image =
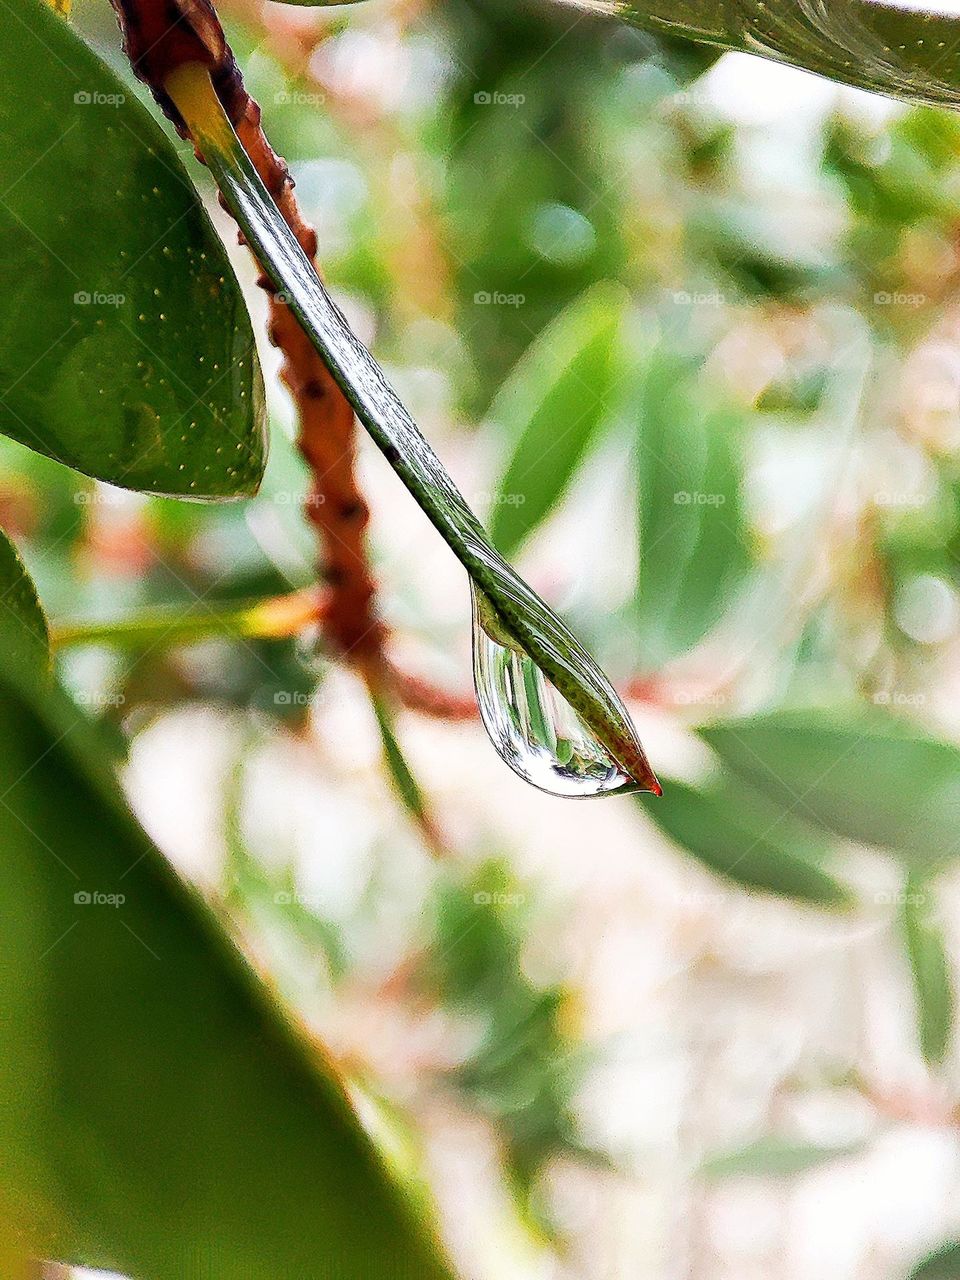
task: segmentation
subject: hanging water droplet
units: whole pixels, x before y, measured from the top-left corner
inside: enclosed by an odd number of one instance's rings
[[[471,585],[473,604],[473,657],[475,685],[481,716],[489,737],[505,762],[525,781],[553,795],[578,798],[642,790],[640,784],[628,776],[589,727],[525,652],[513,645],[506,635],[496,638],[496,622],[481,594]]]

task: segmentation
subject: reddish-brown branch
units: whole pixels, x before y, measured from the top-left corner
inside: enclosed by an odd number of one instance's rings
[[[477,702],[472,692],[462,694],[435,686],[425,679],[407,672],[392,664],[389,669],[391,685],[400,701],[409,709],[432,718],[447,721],[462,721],[475,719],[478,714]]]
[[[296,402],[299,420],[298,446],[312,477],[304,512],[321,540],[321,574],[328,588],[322,620],[326,637],[335,651],[377,683],[383,670],[384,627],[375,612],[375,587],[368,563],[365,533],[370,513],[357,485],[354,467],[356,428],[352,409],[288,306],[280,299],[267,275],[260,273],[259,284],[270,294],[270,340],[283,352],[282,378]],[[316,262],[317,236],[301,214],[286,163],[273,152],[262,130],[260,106],[249,96],[216,14],[208,0],[114,0],[130,62],[184,137],[190,135],[163,86],[172,70],[187,61],[206,64],[218,94],[251,161],[307,256]]]
[[[299,447],[310,471],[311,485],[305,508],[307,518],[319,534],[323,551],[323,575],[329,588],[325,626],[326,634],[340,655],[369,673],[382,664],[384,629],[374,610],[375,586],[368,565],[365,535],[370,513],[356,482],[354,464],[356,429],[353,411],[289,307],[279,300],[269,279],[262,273],[258,281],[270,295],[270,339],[285,356],[281,374],[297,405],[299,417]],[[235,123],[240,140],[295,236],[311,261],[316,261],[316,234],[303,218],[294,194],[294,185],[284,162],[272,151],[261,128],[259,106],[248,97],[244,113]]]

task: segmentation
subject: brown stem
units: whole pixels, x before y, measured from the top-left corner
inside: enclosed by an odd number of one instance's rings
[[[306,517],[318,533],[323,550],[323,575],[330,590],[325,620],[326,633],[334,648],[353,664],[368,672],[381,666],[384,629],[374,610],[375,586],[368,565],[365,534],[370,512],[356,482],[354,466],[356,429],[353,411],[288,306],[278,298],[270,281],[262,272],[258,282],[270,295],[270,339],[283,353],[282,377],[297,405],[299,418],[298,446],[311,473],[311,485],[305,506]],[[272,151],[261,128],[259,106],[248,98],[246,110],[235,126],[240,140],[302,248],[312,261],[316,258],[316,233],[302,218],[287,167]]]
[[[369,566],[365,535],[370,512],[356,482],[354,466],[356,431],[353,411],[295,317],[262,271],[258,282],[270,296],[269,339],[283,352],[282,378],[297,405],[299,423],[298,446],[312,477],[304,512],[321,541],[320,573],[329,588],[322,619],[325,634],[333,650],[361,671],[367,680],[379,683],[384,669],[383,648],[386,631],[375,610],[375,587]],[[218,94],[254,166],[308,258],[315,262],[318,239],[299,209],[287,164],[273,152],[262,130],[260,106],[249,96],[210,0],[113,0],[124,38],[124,46],[136,74],[148,84],[158,102],[185,138],[190,135],[163,86],[172,70],[188,61],[207,65]]]

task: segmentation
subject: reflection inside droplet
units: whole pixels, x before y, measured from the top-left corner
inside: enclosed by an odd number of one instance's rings
[[[494,746],[507,764],[525,781],[551,794],[568,797],[587,797],[640,790],[638,783],[628,777],[566,699],[560,694],[527,654],[492,637],[490,619],[485,617],[480,594],[473,588],[473,655],[475,686],[482,720]]]

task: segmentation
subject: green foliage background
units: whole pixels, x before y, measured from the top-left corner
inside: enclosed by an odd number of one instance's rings
[[[661,801],[624,802],[581,848],[585,876],[597,863],[665,867],[665,881],[634,884],[681,933],[685,893],[702,915],[750,912],[746,933],[780,919],[831,932],[833,957],[872,957],[857,929],[882,938],[909,1067],[955,1123],[953,899],[960,797],[956,679],[960,622],[960,377],[956,370],[960,126],[953,114],[814,90],[795,120],[743,107],[716,51],[662,39],[584,11],[527,0],[388,7],[374,4],[306,19],[308,55],[277,18],[225,3],[223,16],[274,145],[290,159],[307,214],[318,223],[325,278],[401,389],[502,548],[565,613],[635,700],[666,794]],[[56,668],[122,767],[166,724],[193,711],[229,727],[205,897],[235,938],[333,1052],[367,1124],[425,1220],[436,1213],[456,1261],[485,1257],[459,1240],[429,1146],[438,1109],[487,1135],[512,1239],[503,1256],[549,1258],[589,1276],[591,1230],[555,1193],[558,1168],[606,1189],[650,1175],[642,1157],[591,1131],[583,1098],[617,1041],[583,1003],[597,985],[559,940],[575,935],[580,891],[526,851],[531,823],[552,824],[562,856],[564,818],[503,773],[494,787],[448,782],[448,740],[407,716],[384,762],[402,794],[376,793],[356,835],[333,823],[362,866],[357,889],[335,910],[309,883],[303,848],[274,811],[266,840],[251,834],[250,781],[266,743],[301,751],[314,698],[317,797],[356,815],[357,769],[330,709],[378,742],[344,676],[309,644],[224,637],[186,648],[167,644],[162,626],[143,642],[61,649]],[[50,394],[56,322],[88,322],[41,294],[31,327],[4,314],[8,379],[31,367],[0,403],[31,429],[3,424],[0,518],[28,565],[53,626],[161,605],[216,617],[235,603],[309,586],[313,548],[297,508],[306,483],[290,439],[290,412],[266,362],[272,451],[259,497],[216,507],[121,494],[64,466],[129,483],[64,443],[76,424],[84,450],[113,422],[92,388],[67,403]],[[888,1125],[869,1029],[855,1047],[829,1034],[738,1123],[702,1127],[684,1150],[683,1186],[696,1204],[736,1178],[769,1186],[865,1158]],[[135,392],[158,417],[185,396],[211,412],[163,461],[164,493],[249,489],[263,453],[251,405],[260,397],[255,365],[212,407],[198,362],[161,392],[139,366],[141,340],[105,309],[114,355],[102,372],[121,411]],[[417,515],[363,445],[382,610],[414,663],[454,691],[467,681],[466,612],[427,584]],[[379,1163],[350,1126],[325,1156],[293,1132],[309,1110],[296,1071],[287,1124],[291,1187],[338,1164],[381,1187]],[[228,361],[251,341],[242,307],[225,330],[201,312],[214,296],[199,265],[179,305],[196,323],[159,354],[175,364],[187,348]],[[13,551],[0,557],[19,661],[32,664],[44,629]],[[191,972],[203,974],[213,1009],[237,975],[199,956],[204,924],[171,942],[187,976],[165,978],[189,1005]],[[862,1132],[824,1137],[802,1122],[802,1100],[825,1093],[869,1108]],[[178,1274],[161,1236],[99,1254],[72,1221],[57,1237],[104,1264],[139,1258],[157,1275]],[[244,477],[196,465],[226,416],[244,444]],[[271,1043],[244,1050],[236,1096],[269,1106]],[[80,0],[75,23],[125,77],[106,7]],[[128,293],[149,300],[165,268],[144,223]],[[22,788],[6,839],[14,848],[20,818],[60,839],[41,792]],[[57,217],[5,195],[7,235],[31,245],[20,223]],[[92,1010],[84,1024],[91,1064],[122,1031]],[[45,718],[15,679],[1,708],[14,722]],[[220,253],[204,214],[187,200],[180,232]],[[63,1200],[25,1141],[17,1177]],[[80,169],[70,184],[50,165],[72,217],[88,217]],[[685,959],[691,992],[716,958],[702,940]],[[51,905],[18,963],[71,905],[48,884]],[[915,1274],[956,1275],[956,1249],[946,1246]],[[390,1017],[401,1020],[397,1070],[378,1045]],[[80,1186],[67,1198],[76,1221],[103,1212]],[[248,265],[234,260],[257,328],[263,317]],[[742,955],[725,998],[733,1012],[752,971]],[[424,810],[443,832],[444,861],[430,863]],[[79,933],[61,955],[66,973],[85,974]],[[470,724],[445,731],[482,754],[481,730]],[[120,264],[83,287],[120,293]],[[15,271],[2,290],[22,310],[32,306]],[[2,781],[14,789],[31,762],[9,756]],[[424,1023],[441,1028],[420,1059],[410,1046]],[[26,846],[17,853],[23,901],[32,894]],[[227,1276],[258,1255],[254,1230]],[[228,1115],[205,1137],[228,1152]],[[184,1133],[193,1114],[173,1075]],[[310,1268],[297,1242],[282,1265]],[[15,190],[37,202],[41,173]],[[351,1275],[376,1273],[360,1249]],[[75,768],[54,753],[43,772]],[[269,1123],[250,1142],[269,1151]],[[17,48],[0,45],[12,76]]]

